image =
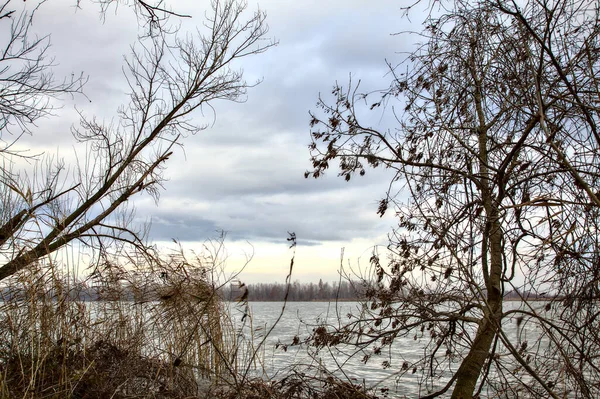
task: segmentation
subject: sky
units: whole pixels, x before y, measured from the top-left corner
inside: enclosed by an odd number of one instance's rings
[[[401,52],[411,48],[411,37],[393,34],[411,28],[397,1],[258,1],[250,0],[248,6],[250,12],[259,8],[267,13],[268,36],[280,43],[265,53],[245,60],[235,67],[243,69],[247,82],[262,81],[257,87],[250,89],[244,103],[213,103],[217,116],[197,114],[198,121],[210,122],[207,129],[184,140],[184,149],[176,152],[167,165],[165,188],[157,205],[149,196],[138,196],[133,201],[136,208],[136,222],[151,222],[150,239],[167,250],[176,238],[186,249],[201,250],[203,243],[225,230],[228,271],[240,270],[248,256],[253,256],[240,277],[244,282],[284,282],[292,254],[288,246],[288,232],[294,232],[298,240],[292,279],[302,281],[337,280],[340,264],[354,268],[366,267],[374,245],[384,245],[395,222],[392,214],[381,218],[376,214],[378,201],[384,196],[392,175],[389,171],[377,170],[347,183],[338,177],[334,168],[322,179],[304,179],[304,172],[310,168],[308,145],[310,141],[309,110],[315,110],[319,94],[328,95],[335,82],[361,81],[365,90],[387,87],[386,59],[394,64],[402,59]],[[18,143],[34,152],[56,153],[71,162],[73,141],[68,128],[78,122],[77,110],[108,120],[116,117],[116,108],[128,99],[122,73],[123,59],[140,30],[128,7],[111,8],[103,20],[99,17],[97,4],[82,1],[78,10],[74,0],[54,0],[43,5],[36,16],[34,27],[41,34],[50,33],[57,77],[83,72],[90,78],[85,88],[86,98],[64,99],[56,117],[43,121],[43,128]],[[168,2],[175,11],[193,16],[181,21],[181,31],[185,32],[202,23],[208,1],[182,1]],[[389,115],[373,114],[370,118],[373,127],[384,130],[391,127]],[[412,13],[412,21],[418,23],[422,18]]]

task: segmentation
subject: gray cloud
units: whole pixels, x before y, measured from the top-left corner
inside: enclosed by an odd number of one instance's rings
[[[237,239],[281,242],[293,230],[306,244],[327,241],[347,241],[352,239],[373,237],[388,231],[393,222],[376,216],[377,201],[384,195],[390,176],[389,171],[377,171],[350,183],[337,179],[335,168],[323,180],[304,179],[303,172],[310,168],[308,146],[309,141],[308,111],[314,108],[319,92],[327,93],[336,80],[345,83],[351,71],[355,78],[370,81],[373,87],[382,87],[386,82],[385,57],[392,57],[399,38],[388,35],[400,28],[393,24],[400,19],[399,10],[391,2],[365,12],[363,3],[351,3],[346,7],[318,7],[318,12],[309,4],[272,3],[265,6],[269,15],[272,34],[281,41],[278,47],[244,65],[249,80],[265,77],[263,83],[250,91],[245,104],[216,104],[217,117],[215,125],[187,141],[185,149],[187,160],[181,157],[174,161],[168,172],[170,178],[158,208],[152,206],[140,208],[140,214],[154,215],[160,220],[189,221],[189,226],[199,226],[195,233],[186,227],[179,229],[153,222],[153,233],[157,239],[206,239],[205,233],[214,234],[214,228],[228,231],[230,238]]]
[[[197,188],[191,187],[179,196],[174,195],[164,196],[157,208],[150,200],[138,203],[138,216],[145,215],[153,220],[153,237],[158,240],[176,239],[199,240],[212,237],[217,230],[227,230],[231,239],[279,241],[291,231],[307,242],[346,241],[356,238],[367,238],[379,235],[388,229],[392,222],[390,217],[380,219],[376,214],[377,201],[386,188],[380,183],[381,179],[356,181],[335,187],[326,186],[327,181],[301,180],[297,181],[297,187],[280,186],[275,183],[268,187],[251,184],[239,188],[237,193],[229,195],[217,195],[217,193],[233,189],[226,181],[221,185],[200,184]],[[191,233],[188,226],[204,226]],[[205,195],[212,189],[216,195]],[[174,225],[168,221],[178,221]],[[167,187],[167,192],[174,192]]]
[[[166,172],[167,181],[158,206],[149,198],[141,197],[135,200],[139,221],[152,220],[151,237],[156,240],[178,239],[192,241],[214,237],[217,230],[226,230],[233,239],[282,242],[292,230],[306,244],[374,237],[386,232],[394,222],[389,218],[380,219],[375,213],[377,202],[384,194],[391,176],[388,170],[375,171],[348,183],[336,178],[335,168],[321,180],[303,179],[304,170],[310,169],[308,111],[314,109],[319,93],[328,93],[335,82],[346,83],[351,72],[354,80],[363,79],[365,89],[385,87],[387,81],[385,59],[398,59],[404,44],[399,37],[389,35],[404,29],[398,4],[392,0],[367,3],[361,0],[284,2],[272,0],[259,3],[267,11],[271,35],[280,41],[279,46],[239,64],[249,82],[263,78],[263,83],[249,91],[247,101],[241,104],[215,103],[216,121],[211,113],[195,115],[200,123],[209,123],[208,129],[184,140],[184,150],[171,159]],[[116,108],[126,100],[124,80],[121,72],[123,56],[135,39],[138,28],[129,11],[123,6],[115,16],[111,12],[104,23],[99,20],[97,5],[84,3],[84,10],[74,11],[71,0],[66,0],[42,8],[36,27],[40,32],[53,31],[53,52],[60,63],[56,70],[57,77],[83,71],[91,76],[86,91],[91,102],[67,99],[60,118],[49,120],[49,127],[35,135],[29,143],[52,148],[59,145],[64,153],[72,142],[67,128],[77,120],[73,107],[76,102],[85,114],[108,120],[116,116]],[[193,15],[193,19],[182,21],[182,31],[189,30],[202,23],[201,2],[173,1],[174,8]],[[374,115],[371,119],[376,127],[385,128],[385,121]],[[253,1],[248,8],[253,9],[257,6]]]

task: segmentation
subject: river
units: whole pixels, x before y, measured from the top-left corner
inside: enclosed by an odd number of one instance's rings
[[[262,361],[250,372],[270,378],[283,377],[290,366],[299,365],[303,367],[321,365],[335,371],[336,375],[353,383],[375,388],[376,393],[385,387],[390,398],[410,398],[419,396],[441,389],[451,376],[448,370],[441,367],[437,378],[425,380],[424,373],[400,373],[403,362],[411,363],[419,359],[426,351],[426,340],[415,340],[411,338],[397,339],[391,347],[377,356],[373,356],[366,364],[362,361],[365,353],[357,352],[346,353],[335,348],[323,348],[316,354],[314,348],[302,344],[289,346],[286,351],[282,345],[291,344],[295,336],[302,338],[308,336],[316,325],[326,320],[331,323],[337,323],[338,316],[343,321],[348,313],[358,314],[361,304],[354,302],[340,302],[337,313],[334,303],[320,302],[288,302],[280,320],[267,337],[257,356]],[[283,302],[253,302],[249,303],[251,314],[251,329],[249,325],[240,330],[256,345],[261,342],[281,313],[283,306]],[[508,319],[504,331],[517,343],[517,324]],[[520,306],[521,302],[507,302],[505,308],[515,308]],[[521,331],[520,335],[537,335],[532,327],[526,327],[532,331]],[[391,362],[387,368],[381,365],[386,361]],[[541,302],[537,305],[542,308],[545,304]]]

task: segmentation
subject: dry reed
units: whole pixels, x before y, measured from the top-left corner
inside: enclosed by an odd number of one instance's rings
[[[236,373],[237,341],[222,302],[218,297],[214,278],[215,258],[195,256],[190,263],[181,251],[165,259],[157,259],[149,266],[132,265],[131,259],[126,266],[107,261],[97,267],[94,273],[83,280],[75,278],[53,262],[40,263],[13,277],[2,289],[0,311],[0,398],[181,398],[202,397],[202,382],[225,382],[233,380]]]

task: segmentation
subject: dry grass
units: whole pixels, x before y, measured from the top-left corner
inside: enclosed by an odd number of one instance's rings
[[[0,312],[0,398],[189,398],[202,396],[198,381],[228,382],[236,372],[237,343],[227,315],[216,293],[213,277],[214,258],[196,257],[190,262],[181,253],[156,262],[152,268],[127,267],[106,263],[83,282],[74,279],[53,264],[41,264],[15,276],[3,290]],[[96,297],[94,301],[80,300],[89,295]]]
[[[83,281],[74,278],[54,263],[39,264],[11,278],[1,291],[0,316],[0,398],[47,399],[114,399],[137,398],[174,399],[210,398],[229,399],[311,398],[320,399],[372,399],[363,388],[337,380],[330,375],[322,381],[291,369],[288,376],[278,381],[248,380],[248,373],[252,366],[260,367],[259,349],[235,331],[228,310],[217,294],[219,276],[214,274],[221,266],[218,250],[189,259],[180,251],[165,259],[156,258],[150,263],[138,264],[130,259],[126,265],[105,260]]]
[[[384,389],[377,395],[360,385],[350,383],[339,379],[325,372],[325,376],[317,377],[312,373],[308,374],[291,369],[287,376],[277,381],[266,381],[258,378],[249,380],[234,389],[218,387],[210,392],[210,397],[222,399],[344,399],[388,399],[388,392]]]

